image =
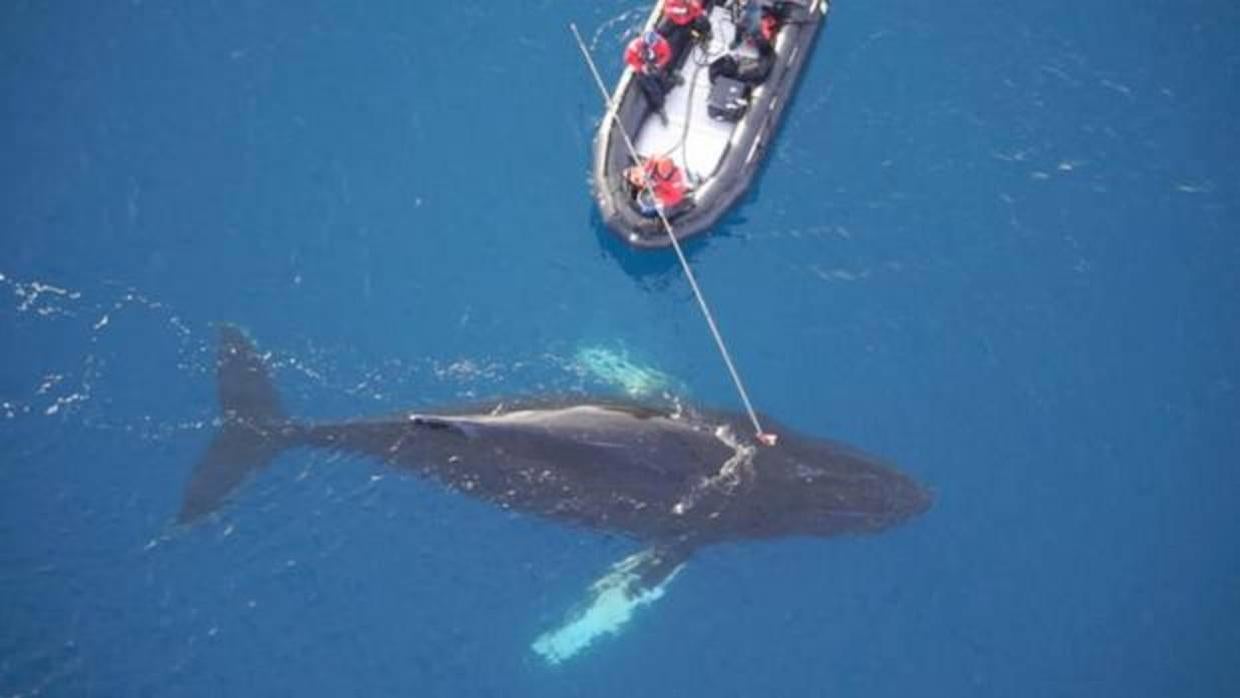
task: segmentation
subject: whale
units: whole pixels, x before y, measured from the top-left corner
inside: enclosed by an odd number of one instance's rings
[[[216,361],[217,392],[222,414],[215,434],[189,476],[176,519],[187,526],[209,518],[237,495],[241,485],[286,450],[312,448],[368,459],[502,508],[584,529],[621,535],[637,542],[641,551],[620,561],[592,585],[586,600],[567,614],[564,623],[538,637],[530,647],[552,665],[576,655],[602,635],[617,633],[637,609],[658,600],[696,550],[735,541],[878,533],[929,510],[935,498],[928,489],[883,460],[837,441],[801,434],[765,419],[780,436],[776,446],[765,445],[749,432],[746,415],[666,401],[666,405],[637,399],[574,395],[498,398],[465,407],[414,410],[335,421],[297,420],[286,415],[263,356],[241,328],[221,324]]]

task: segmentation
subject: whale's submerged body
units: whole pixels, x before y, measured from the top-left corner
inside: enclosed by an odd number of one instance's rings
[[[614,631],[636,607],[658,599],[667,583],[694,549],[721,541],[787,536],[822,536],[879,531],[925,511],[933,499],[920,485],[877,459],[835,442],[801,436],[781,428],[778,447],[759,446],[744,436],[747,422],[739,415],[619,401],[576,398],[493,402],[474,410],[437,413],[415,412],[329,424],[300,423],[286,418],[262,360],[241,331],[225,325],[221,331],[218,365],[219,394],[224,414],[223,425],[190,478],[178,520],[190,524],[215,510],[248,475],[288,448],[314,447],[367,456],[434,480],[447,487],[503,507],[585,527],[621,533],[646,543],[648,549],[619,563],[593,587],[593,601],[559,629],[540,638],[533,647],[552,663],[568,658],[602,632]]]

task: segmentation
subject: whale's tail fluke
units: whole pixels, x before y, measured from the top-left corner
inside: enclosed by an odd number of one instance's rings
[[[277,393],[268,375],[264,360],[241,330],[230,325],[220,327],[220,338],[217,362],[218,395],[223,414],[221,430],[216,434],[206,453],[193,470],[177,519],[179,523],[191,523],[216,510],[233,490],[245,480],[249,474],[265,466],[280,452],[291,445],[293,429],[286,419]]]

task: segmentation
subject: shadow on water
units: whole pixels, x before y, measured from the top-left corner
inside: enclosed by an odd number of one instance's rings
[[[590,206],[590,222],[604,255],[615,260],[623,270],[643,287],[649,290],[665,290],[672,281],[682,277],[674,251],[670,248],[650,250],[631,247],[607,228],[596,205]],[[695,258],[708,246],[721,239],[747,240],[746,230],[749,226],[749,218],[744,212],[760,200],[765,177],[775,153],[764,152],[756,170],[744,191],[729,207],[720,220],[704,232],[681,242],[681,247],[691,266],[695,266]],[[779,136],[785,129],[788,111],[794,111],[798,90],[793,88],[787,104],[772,134],[772,143],[778,143]],[[798,82],[804,77],[798,75]]]
[[[633,248],[624,242],[605,225],[596,205],[590,208],[590,223],[605,257],[613,259],[626,273],[647,290],[661,290],[684,277],[672,247],[654,250]],[[744,227],[746,220],[737,210],[726,216],[725,220],[706,232],[681,242],[681,248],[692,267],[696,258],[709,246],[722,239],[732,238],[735,231]],[[752,191],[745,196],[745,202],[750,201],[754,195]]]

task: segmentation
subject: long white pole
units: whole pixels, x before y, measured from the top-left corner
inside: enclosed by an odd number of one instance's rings
[[[721,355],[755,430],[755,435],[759,442],[774,447],[778,435],[763,430],[738,371],[690,266],[681,248],[672,226],[663,209],[661,202],[649,192],[656,205],[657,214],[676,254]],[[612,101],[590,52],[574,23],[570,23],[570,28],[590,70],[610,113],[617,117],[616,123],[631,157],[636,164],[641,162],[632,140],[618,117]],[[644,187],[651,188],[648,181]]]

